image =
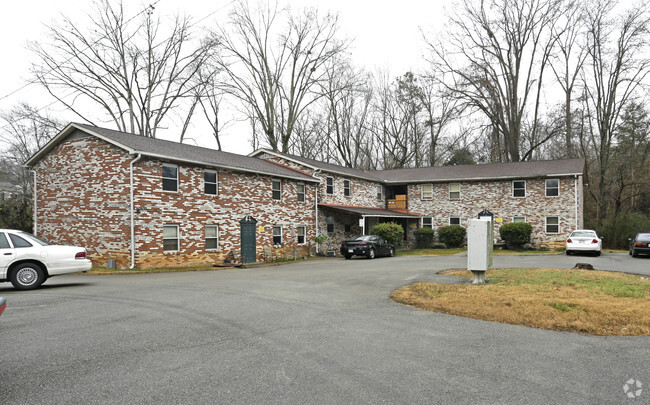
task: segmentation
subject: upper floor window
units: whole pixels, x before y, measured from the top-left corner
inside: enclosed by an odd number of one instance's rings
[[[524,223],[526,222],[526,218],[523,216],[516,216],[513,218],[513,222],[516,223]]]
[[[525,197],[526,195],[526,181],[513,181],[512,183],[513,197]]]
[[[422,220],[422,227],[425,228],[433,228],[433,224],[432,217],[423,217]]]
[[[302,202],[306,201],[305,200],[305,184],[299,183],[297,185],[297,201]]]
[[[205,246],[206,250],[214,250],[218,249],[218,226],[214,225],[205,225]]]
[[[344,180],[343,184],[344,190],[344,196],[350,196],[350,180]]]
[[[450,217],[449,220],[449,225],[461,225],[460,217]]]
[[[555,216],[550,216],[546,217],[546,233],[559,233],[559,217]]]
[[[305,244],[306,236],[306,226],[305,226],[302,225],[297,227],[297,243],[300,244]]]
[[[552,197],[559,196],[559,180],[557,179],[547,179],[545,182],[546,196],[548,197]]]
[[[326,193],[329,194],[333,194],[334,192],[334,186],[333,181],[334,181],[333,177],[327,177],[326,180]]]
[[[273,235],[273,245],[282,245],[282,226],[273,226],[273,231],[272,229]]]
[[[217,195],[218,191],[217,184],[217,180],[218,176],[216,171],[206,170],[204,173],[204,190],[205,194],[213,195]]]
[[[452,183],[450,184],[449,185],[449,198],[452,199],[460,199],[460,184],[458,183]]]
[[[281,200],[281,188],[282,188],[281,184],[281,180],[277,179],[273,179],[272,182],[272,198],[275,200]]]
[[[162,189],[165,191],[178,191],[178,167],[174,165],[163,164],[162,169]]]
[[[377,200],[381,201],[383,196],[383,187],[380,185],[378,185],[376,186]]]
[[[163,251],[179,251],[179,225],[163,225]]]
[[[422,187],[422,191],[421,198],[424,199],[432,199],[433,195],[433,185],[431,184],[423,184]]]

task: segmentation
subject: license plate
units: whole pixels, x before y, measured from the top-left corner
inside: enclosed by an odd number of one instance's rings
[[[349,253],[353,253],[354,249],[351,249],[351,247],[348,251]]]
[[[585,241],[583,240],[579,240],[579,243],[585,243]]]

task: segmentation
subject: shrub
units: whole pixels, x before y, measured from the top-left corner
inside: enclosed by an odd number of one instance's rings
[[[396,223],[392,222],[387,222],[385,223],[381,223],[374,226],[370,229],[370,234],[379,236],[381,237],[390,243],[396,245],[402,241],[404,233],[404,230],[402,226]]]
[[[438,232],[439,236],[439,240],[443,243],[448,247],[460,247],[463,243],[465,239],[466,233],[466,229],[459,225],[452,225],[448,226],[444,226],[439,228]]]
[[[431,228],[423,227],[424,228],[419,228],[414,231],[414,235],[416,240],[416,247],[420,249],[431,248],[433,245],[435,234],[435,230]]]
[[[500,236],[506,243],[509,248],[520,249],[524,246],[523,245],[530,242],[530,238],[532,231],[532,226],[528,223],[521,222],[519,223],[510,223],[502,225],[499,230]]]

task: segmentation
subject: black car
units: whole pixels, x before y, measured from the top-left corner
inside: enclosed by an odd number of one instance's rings
[[[394,256],[395,252],[394,246],[378,236],[374,235],[361,235],[349,240],[343,241],[341,245],[340,252],[346,259],[350,259],[352,256],[357,255],[365,256],[370,259],[372,259],[377,256]]]
[[[634,239],[629,239],[630,243],[629,254],[636,258],[640,254],[646,254],[650,255],[650,233],[638,233]]]

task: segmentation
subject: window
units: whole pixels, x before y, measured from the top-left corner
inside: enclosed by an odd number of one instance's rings
[[[174,192],[178,191],[178,166],[163,164],[162,169],[162,187],[164,191],[174,191]]]
[[[273,226],[273,245],[282,245],[282,226]]]
[[[349,215],[345,215],[344,220],[344,232],[349,233],[351,232],[351,216]]]
[[[431,184],[423,184],[422,187],[422,193],[421,198],[424,199],[432,199],[433,195],[433,185]]]
[[[516,223],[524,223],[526,222],[526,218],[523,216],[517,216],[513,218],[513,222]]]
[[[343,185],[344,183],[344,196],[350,196],[350,180],[344,180]]]
[[[458,183],[452,183],[450,184],[449,185],[449,198],[452,199],[460,199],[460,184]]]
[[[179,229],[178,225],[163,225],[163,251],[179,251]]]
[[[328,216],[327,219],[327,232],[329,233],[333,233],[334,231],[334,219],[332,216]]]
[[[297,229],[297,243],[300,244],[305,244],[306,227],[304,226],[298,226]]]
[[[376,186],[377,200],[381,201],[383,196],[383,187],[380,185],[378,185]]]
[[[329,194],[333,194],[334,192],[333,177],[327,177],[326,180],[326,193]]]
[[[218,226],[214,225],[205,225],[205,250],[214,250],[218,249]]]
[[[513,197],[525,197],[526,195],[526,181],[513,181],[512,183]]]
[[[546,233],[559,233],[559,217],[555,216],[548,216],[550,217],[546,217]]]
[[[461,224],[460,217],[450,217],[449,220],[449,225],[459,225]]]
[[[6,237],[4,233],[0,233],[0,249],[6,249],[10,248],[10,246]]]
[[[28,242],[28,241],[21,237],[10,233],[9,236],[14,247],[15,248],[25,248],[32,247],[32,244]]]
[[[545,181],[546,185],[546,196],[549,197],[554,197],[559,196],[559,180],[557,179],[548,179]]]
[[[272,182],[272,198],[275,200],[281,200],[281,180],[277,179],[273,179]]]
[[[432,217],[423,217],[422,220],[422,227],[425,228],[433,228],[433,224]]]
[[[215,171],[206,170],[204,173],[204,190],[205,194],[213,195],[217,195],[218,191],[217,184],[217,172]]]
[[[298,184],[297,185],[297,201],[302,202],[306,201],[305,200],[305,184],[300,183]]]

